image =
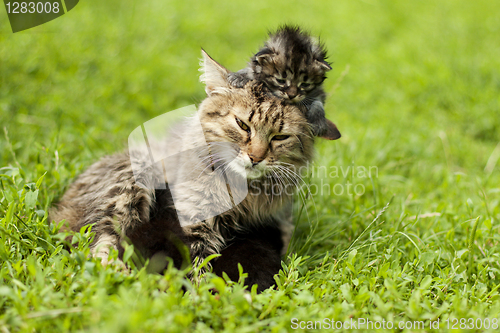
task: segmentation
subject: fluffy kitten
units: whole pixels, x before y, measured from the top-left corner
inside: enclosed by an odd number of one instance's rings
[[[248,81],[255,80],[263,83],[274,95],[283,99],[290,103],[301,105],[306,108],[306,116],[313,129],[313,133],[318,136],[333,140],[340,138],[340,133],[334,124],[325,118],[324,105],[326,95],[322,87],[326,72],[332,69],[327,61],[326,51],[322,44],[314,42],[312,38],[298,27],[290,26],[283,26],[274,33],[270,34],[269,39],[265,44],[251,59],[247,67],[235,73],[231,73],[229,78],[232,85],[236,87],[243,87]]]
[[[220,275],[225,271],[233,281],[238,279],[237,263],[240,263],[248,274],[246,285],[258,284],[258,290],[262,291],[274,284],[273,275],[279,272],[284,244],[283,239],[289,231],[289,210],[293,191],[284,188],[297,185],[297,168],[304,165],[312,158],[314,141],[309,124],[299,108],[267,93],[261,83],[254,82],[239,88],[232,87],[228,81],[229,72],[203,52],[202,79],[206,86],[207,97],[198,108],[197,116],[201,123],[206,141],[211,148],[208,156],[198,152],[203,143],[192,136],[195,118],[186,119],[168,141],[156,143],[164,148],[179,147],[191,153],[176,156],[177,161],[165,161],[180,177],[189,165],[196,179],[183,183],[183,209],[195,223],[181,226],[169,187],[164,185],[165,179],[154,172],[145,172],[135,178],[130,162],[148,164],[142,152],[124,153],[106,157],[94,164],[75,180],[51,214],[50,221],[66,220],[69,229],[76,231],[90,223],[96,236],[91,248],[94,255],[106,263],[111,248],[117,249],[121,259],[124,241],[129,241],[144,258],[149,258],[159,272],[166,267],[165,257],[171,257],[176,267],[183,265],[182,244],[188,246],[191,258],[203,258],[218,252],[222,256],[211,261],[214,272]],[[238,176],[248,184],[248,194],[242,202],[222,214],[200,221],[196,217],[205,215],[227,192],[227,183],[212,179],[216,169]],[[217,154],[217,147],[226,144],[233,148],[232,157],[226,159]]]

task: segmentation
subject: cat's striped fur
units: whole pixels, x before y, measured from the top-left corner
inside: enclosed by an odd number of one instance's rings
[[[220,275],[224,270],[231,278],[238,279],[237,262],[241,263],[248,274],[247,284],[258,283],[260,291],[274,284],[273,275],[280,270],[280,255],[284,247],[283,237],[289,236],[291,195],[290,191],[270,192],[268,187],[278,185],[282,187],[297,185],[296,168],[306,164],[312,157],[314,140],[305,116],[300,109],[268,94],[260,83],[249,83],[243,88],[232,87],[228,82],[228,71],[204,53],[202,68],[204,72],[202,79],[205,83],[208,97],[199,105],[198,114],[207,142],[211,145],[228,142],[235,144],[237,158],[241,160],[244,170],[235,170],[244,176],[248,175],[249,193],[242,202],[232,209],[220,215],[184,227],[180,226],[169,189],[149,190],[137,184],[131,167],[130,158],[141,161],[141,153],[133,154],[124,153],[106,157],[94,164],[75,180],[54,210],[50,213],[50,219],[56,221],[66,220],[68,228],[76,231],[88,224],[94,225],[92,230],[96,233],[92,248],[94,255],[106,262],[111,248],[118,249],[120,256],[123,252],[122,241],[130,241],[145,258],[170,256],[178,267],[182,264],[182,256],[178,248],[179,241],[188,246],[192,257],[204,258],[211,254],[222,253],[221,257],[213,261],[213,270]],[[219,197],[219,193],[227,190],[226,184],[218,183],[207,192],[202,183],[211,177],[201,157],[186,155],[171,165],[190,165],[199,168],[200,178],[195,182],[183,184],[185,196],[180,204],[194,217],[210,208]],[[181,146],[186,149],[196,148],[200,143],[192,138],[188,118],[179,130],[178,135],[161,144],[167,146]],[[150,175],[148,179],[142,179],[143,184],[163,181]],[[185,172],[183,168],[178,168],[177,173]]]

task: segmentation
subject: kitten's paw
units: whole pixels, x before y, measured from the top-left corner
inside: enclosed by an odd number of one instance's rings
[[[228,76],[228,82],[229,82],[231,86],[238,88],[243,88],[250,80],[249,78],[244,75],[241,74],[237,72],[235,73],[230,73]]]

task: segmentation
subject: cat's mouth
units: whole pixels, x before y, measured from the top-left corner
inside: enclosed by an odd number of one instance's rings
[[[254,180],[265,177],[267,174],[267,164],[265,160],[257,164],[253,164],[248,157],[246,158],[240,155],[228,164],[229,168],[234,172],[240,175],[240,176],[249,180]]]
[[[287,102],[295,104],[300,102],[304,100],[305,96],[303,95],[299,95],[293,96],[291,99],[290,96],[288,94],[281,92],[280,93],[279,97],[283,98]]]
[[[246,178],[252,180],[262,178],[266,173],[265,167],[257,165],[258,166],[246,165],[245,166]]]

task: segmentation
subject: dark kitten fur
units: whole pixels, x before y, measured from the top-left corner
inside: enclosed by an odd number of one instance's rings
[[[92,253],[106,265],[110,249],[117,249],[121,258],[123,251],[122,243],[129,240],[144,258],[151,258],[151,267],[160,272],[166,267],[165,257],[171,257],[178,268],[182,265],[184,256],[177,245],[184,244],[189,248],[191,258],[203,258],[219,252],[222,256],[212,261],[213,271],[220,275],[225,272],[234,280],[238,279],[237,263],[241,264],[248,275],[246,285],[258,284],[258,290],[262,291],[274,284],[273,275],[279,272],[282,252],[290,235],[289,209],[293,195],[290,190],[269,191],[269,186],[295,186],[298,182],[292,172],[312,159],[314,140],[308,123],[302,111],[294,105],[290,105],[267,93],[261,84],[256,82],[245,85],[243,89],[231,87],[228,81],[229,72],[204,53],[203,66],[203,78],[208,96],[198,108],[197,118],[188,118],[178,129],[180,134],[157,144],[167,151],[172,147],[182,147],[194,153],[180,156],[176,163],[165,160],[180,175],[187,170],[183,166],[191,166],[198,178],[179,184],[185,186],[181,203],[173,201],[171,189],[158,187],[142,187],[138,184],[165,184],[165,180],[153,173],[143,173],[140,179],[135,179],[131,161],[147,163],[142,151],[114,155],[103,158],[78,177],[65,194],[56,208],[50,212],[50,221],[66,220],[69,229],[77,231],[83,226],[91,224],[96,235],[91,247]],[[227,189],[227,183],[213,183],[209,166],[214,166],[214,159],[227,170],[239,175],[243,181],[248,183],[248,195],[238,204],[222,214],[183,226],[179,223],[179,204],[189,217],[195,217],[209,210]],[[195,148],[200,144],[192,134],[196,119],[201,123],[204,135],[203,141],[214,147],[227,143],[237,147],[234,159],[242,163],[235,166],[214,154],[197,156]]]
[[[314,41],[310,36],[298,27],[290,26],[283,26],[274,33],[270,34],[269,39],[261,50],[252,57],[247,68],[231,74],[229,78],[232,85],[236,87],[243,87],[248,81],[255,80],[263,83],[274,95],[292,103],[300,105],[306,108],[306,115],[315,135],[329,139],[340,139],[340,133],[334,124],[325,118],[324,105],[326,95],[322,87],[326,72],[332,69],[327,61],[326,51],[323,45]]]

